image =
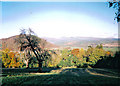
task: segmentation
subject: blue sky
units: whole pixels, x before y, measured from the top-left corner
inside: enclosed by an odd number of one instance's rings
[[[24,28],[26,29],[30,28],[40,37],[52,37],[56,38],[63,37],[74,37],[78,36],[87,37],[100,37],[104,38],[111,37],[118,37],[118,25],[114,19],[115,15],[114,14],[114,9],[108,7],[108,3],[104,2],[2,2],[2,26],[1,33],[2,31],[0,38],[3,38],[12,36],[17,35],[20,33],[20,29]]]

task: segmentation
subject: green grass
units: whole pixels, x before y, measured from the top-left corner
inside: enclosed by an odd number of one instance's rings
[[[103,70],[97,69],[91,69],[75,68],[62,68],[60,69],[50,71],[52,72],[44,73],[16,73],[16,76],[15,74],[7,75],[6,77],[2,77],[2,85],[8,86],[12,86],[13,84],[16,85],[22,86],[27,85],[52,85],[50,86],[57,85],[73,85],[77,86],[82,85],[90,86],[107,85],[114,85],[118,86],[119,83],[120,85],[120,82],[117,80],[120,80],[120,77],[119,77],[113,73],[108,70],[102,69]],[[102,71],[103,72],[98,72],[98,71]],[[105,72],[106,71],[108,72]]]
[[[106,47],[102,48],[106,51],[110,51],[114,52],[119,51],[118,47],[107,47],[109,48]]]
[[[118,47],[104,47],[102,48],[106,51],[110,51],[114,52],[119,51]],[[87,47],[71,47],[72,49],[76,48],[81,49],[82,48],[86,50],[89,48]]]

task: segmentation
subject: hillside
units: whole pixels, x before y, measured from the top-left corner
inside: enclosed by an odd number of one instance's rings
[[[70,37],[54,38],[47,38],[49,37],[45,38],[45,37],[41,39],[46,40],[47,40],[47,43],[45,47],[50,49],[55,48],[69,47],[74,48],[82,48],[86,49],[89,45],[95,46],[102,43],[104,47],[105,48],[110,48],[117,47],[119,46],[120,48],[119,42],[120,40],[116,38],[100,38],[84,37]],[[14,36],[7,38],[0,39],[0,49],[3,49],[8,48],[12,50],[18,50],[18,45],[14,42],[16,38],[18,35],[17,35],[15,36]]]
[[[12,36],[12,37],[0,39],[0,50],[2,50],[6,48],[10,48],[9,49],[14,51],[15,49],[15,51],[18,50],[18,46],[16,42],[15,44],[15,40],[18,36],[17,34],[16,36]],[[58,48],[60,47],[56,45],[49,42],[48,41],[45,47],[46,48],[50,48],[48,49],[54,48]],[[46,39],[41,39],[44,40]]]
[[[95,46],[99,44],[103,44],[104,47],[116,47],[120,46],[118,41],[120,41],[119,39],[115,38],[100,38],[86,37],[64,37],[60,38],[56,39],[58,38],[43,38],[45,39],[49,42],[50,42],[56,45],[64,47],[75,47],[86,48],[90,45]]]

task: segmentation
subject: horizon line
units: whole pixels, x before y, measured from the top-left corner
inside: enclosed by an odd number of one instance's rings
[[[48,37],[44,36],[38,37],[40,36],[36,35],[37,37],[42,38],[53,38],[57,39],[64,38],[77,38],[77,37],[81,38],[79,37],[84,38],[101,38],[105,39],[107,38],[110,39],[108,38],[120,39],[120,37],[98,37],[86,36],[74,36],[66,37],[68,36],[56,37]],[[15,35],[11,36],[2,38],[0,38],[0,40],[3,39],[11,38],[12,37],[17,36],[19,35]]]

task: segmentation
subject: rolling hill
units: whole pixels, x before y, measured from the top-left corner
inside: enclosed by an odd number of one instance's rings
[[[116,38],[100,38],[86,37],[64,37],[60,38],[56,39],[58,38],[43,38],[45,39],[49,42],[50,42],[56,45],[64,47],[75,47],[86,48],[90,45],[95,46],[99,44],[103,44],[104,47],[118,47],[119,46],[120,48],[119,42],[120,40]]]
[[[45,47],[50,49],[54,49],[58,48],[57,49],[69,47],[70,48],[82,48],[87,49],[88,46],[91,45],[94,47],[95,46],[102,43],[105,49],[106,48],[120,47],[119,40],[120,42],[120,39],[114,38],[100,38],[84,37],[70,37],[54,38],[44,37],[40,39],[47,40],[47,43]],[[3,49],[8,48],[12,50],[18,50],[18,45],[14,42],[16,38],[18,35],[17,35],[15,36],[14,36],[7,38],[0,39],[0,49]]]
[[[6,48],[10,48],[8,49],[15,51],[20,50],[18,49],[18,45],[19,44],[15,43],[15,39],[16,39],[18,35],[14,36],[7,38],[0,39],[0,50],[2,50]],[[46,48],[52,49],[53,48],[58,48],[60,47],[56,45],[49,42],[48,41],[45,47]],[[41,39],[44,40],[46,39]]]

